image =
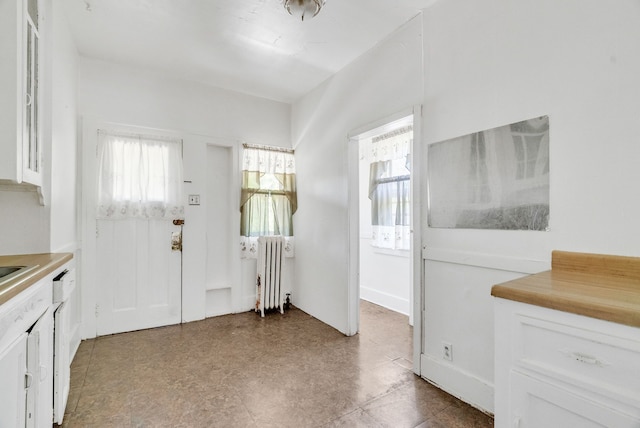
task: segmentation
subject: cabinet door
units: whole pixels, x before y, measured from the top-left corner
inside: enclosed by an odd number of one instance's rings
[[[27,371],[32,379],[27,392],[26,427],[37,427],[50,426],[52,422],[53,396],[53,321],[51,309],[47,309],[32,328],[28,337],[27,348]]]
[[[0,389],[0,427],[21,427],[25,426],[25,411],[26,405],[25,376],[27,372],[26,362],[27,364],[27,334],[23,333],[13,342],[6,348],[0,351],[0,378],[2,382]]]
[[[512,402],[510,419],[514,428],[533,428],[537,427],[554,428],[579,427],[584,428],[596,428],[609,427],[626,428],[639,427],[640,419],[616,410],[609,405],[595,401],[573,392],[517,371],[511,371],[511,398]]]
[[[40,194],[42,183],[42,91],[42,38],[42,0],[1,0],[0,5],[0,51],[2,55],[0,62],[0,125],[0,179],[16,183],[28,183],[36,186]]]
[[[70,308],[67,302],[63,302],[58,308],[55,315],[54,358],[55,364],[54,387],[54,400],[53,404],[54,408],[54,421],[58,424],[62,424],[63,419],[70,388],[70,370],[69,347],[69,336],[68,338],[69,326]]]

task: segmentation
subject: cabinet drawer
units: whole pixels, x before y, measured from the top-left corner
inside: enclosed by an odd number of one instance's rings
[[[614,427],[619,428],[637,428],[640,423],[640,418],[636,415],[631,415],[617,410],[603,403],[591,400],[587,397],[571,392],[516,371],[512,371],[510,387],[512,407],[508,420],[513,421],[513,427],[524,428],[530,427],[561,428],[571,427],[590,428]]]
[[[50,284],[46,279],[40,281],[2,305],[0,305],[0,347],[13,340],[19,334],[28,330],[47,309],[51,305],[52,293]]]
[[[589,330],[573,325],[553,322],[519,314],[517,318],[516,331],[514,331],[514,345],[513,364],[589,390],[595,393],[612,397],[633,405],[640,405],[640,334],[635,338],[615,336],[603,331]]]
[[[73,292],[75,288],[75,269],[68,270],[66,269],[53,279],[53,303],[58,303],[67,301]]]

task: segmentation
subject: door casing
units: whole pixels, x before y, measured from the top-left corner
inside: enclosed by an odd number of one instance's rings
[[[411,195],[412,201],[411,224],[411,234],[412,238],[410,263],[412,282],[410,297],[412,311],[409,317],[413,323],[413,369],[415,374],[420,375],[420,356],[423,351],[422,334],[424,319],[423,314],[424,298],[421,227],[422,204],[426,201],[421,183],[422,171],[420,162],[416,161],[422,159],[421,143],[422,113],[422,105],[416,105],[410,108],[363,126],[349,133],[347,137],[348,151],[348,249],[349,259],[348,263],[347,322],[347,335],[355,335],[359,329],[359,263],[360,257],[359,240],[359,144],[357,136],[383,125],[413,114],[413,129],[414,137],[411,152]]]

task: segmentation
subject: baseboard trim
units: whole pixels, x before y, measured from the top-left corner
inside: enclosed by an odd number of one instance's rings
[[[367,301],[405,315],[409,316],[409,307],[410,309],[409,301],[394,295],[363,286],[360,286],[360,298]]]
[[[242,303],[240,309],[239,307],[237,313],[245,312],[253,310],[255,310],[256,302],[256,296],[254,295],[248,295],[250,296],[246,296],[242,299]]]
[[[441,362],[429,355],[421,354],[421,374],[424,379],[445,391],[487,414],[494,414],[494,389],[493,385],[453,365]]]

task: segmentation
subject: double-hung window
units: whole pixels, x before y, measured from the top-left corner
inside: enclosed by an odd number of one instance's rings
[[[410,194],[410,151],[413,134],[412,126],[407,126],[372,138],[369,145],[371,158],[369,180],[369,197],[371,203],[372,245],[380,248],[410,250],[410,211],[411,207]]]
[[[265,236],[280,235],[285,237],[286,242],[285,249],[291,253],[292,249],[293,225],[292,217],[297,208],[295,162],[293,150],[271,147],[249,145],[245,144],[243,148],[243,161],[241,199],[240,209],[241,213],[241,253],[243,257],[254,257],[258,236]]]

